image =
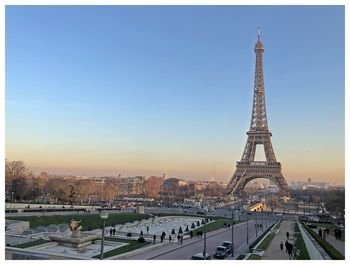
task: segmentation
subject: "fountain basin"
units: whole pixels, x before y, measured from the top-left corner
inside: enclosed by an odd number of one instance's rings
[[[54,235],[50,235],[49,238],[54,241],[59,243],[59,245],[63,246],[67,246],[77,248],[81,248],[91,244],[92,242],[100,237],[100,235],[83,233],[79,236],[81,237],[73,237]]]

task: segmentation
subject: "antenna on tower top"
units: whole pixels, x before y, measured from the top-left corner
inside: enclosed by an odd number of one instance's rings
[[[261,31],[260,27],[257,28],[258,38],[258,42],[260,42],[260,39]]]

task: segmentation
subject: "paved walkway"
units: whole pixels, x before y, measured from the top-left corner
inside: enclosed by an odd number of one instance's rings
[[[326,241],[330,244],[342,254],[345,256],[345,241],[337,240],[331,233],[326,237]],[[318,229],[313,229],[317,234],[318,234]],[[344,234],[344,231],[343,232]]]
[[[285,244],[285,241],[287,240],[286,233],[288,231],[290,235],[289,237],[289,241],[292,242],[293,238],[295,221],[282,221],[282,222],[279,228],[279,232],[275,236],[268,247],[265,251],[263,257],[260,259],[265,260],[289,260],[289,257],[286,251],[285,245],[283,246],[283,251],[280,250],[280,245],[281,241]]]

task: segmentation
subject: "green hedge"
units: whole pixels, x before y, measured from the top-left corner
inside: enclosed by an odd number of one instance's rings
[[[315,239],[327,253],[332,259],[337,260],[344,260],[345,258],[341,253],[336,250],[333,246],[319,236],[314,230],[303,224],[303,226]]]

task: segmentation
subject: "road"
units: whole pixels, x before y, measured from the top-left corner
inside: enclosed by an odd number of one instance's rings
[[[184,240],[183,244],[182,246],[177,243],[168,244],[168,245],[130,257],[127,259],[138,260],[154,259],[161,260],[186,260],[191,259],[192,255],[203,251],[204,247],[204,235],[202,239],[195,237],[191,239]],[[222,244],[225,241],[232,241],[232,231],[230,228],[213,231],[208,233],[207,238],[207,253],[212,254],[218,246]],[[246,222],[244,222],[239,224],[234,227],[234,237],[235,253],[241,249],[242,247],[247,246],[246,234],[247,236]],[[249,239],[249,244],[253,242],[256,238],[255,221],[251,220],[248,227],[249,233],[248,235]],[[260,229],[258,236],[263,232]],[[264,226],[264,231],[266,229]]]

